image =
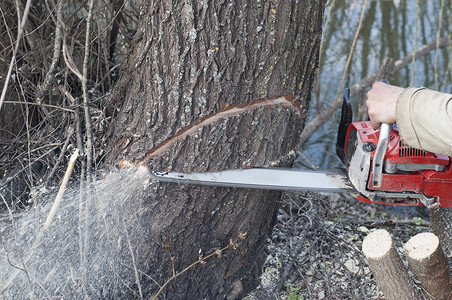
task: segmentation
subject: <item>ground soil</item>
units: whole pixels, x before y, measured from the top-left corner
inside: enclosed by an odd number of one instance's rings
[[[357,200],[348,195],[338,194],[297,193],[286,193],[280,205],[278,220],[269,243],[267,260],[264,267],[260,285],[256,291],[244,298],[245,300],[266,299],[288,299],[292,300],[311,299],[384,299],[374,280],[361,249],[363,239],[372,230],[383,228],[390,232],[399,251],[409,238],[421,232],[430,231],[428,213],[425,208],[408,208],[368,204]]]

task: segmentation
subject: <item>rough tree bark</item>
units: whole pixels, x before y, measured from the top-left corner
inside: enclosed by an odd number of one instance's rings
[[[323,13],[325,1],[198,1],[152,1],[143,10],[142,25],[136,36],[134,48],[123,76],[111,97],[111,111],[115,119],[106,160],[111,165],[117,165],[120,160],[146,164],[154,170],[202,171],[261,166],[275,162],[279,166],[290,167],[290,153],[297,145],[310,99],[311,88],[317,65]],[[275,215],[280,192],[243,189],[190,186],[152,182],[147,190],[148,199],[136,199],[143,203],[142,210],[136,213],[147,234],[134,236],[137,265],[148,275],[141,278],[146,295],[154,294],[158,288],[155,281],[161,285],[171,276],[172,268],[167,246],[173,256],[176,272],[198,259],[200,252],[204,255],[226,245],[240,233],[247,233],[246,239],[238,244],[236,250],[223,253],[221,258],[207,261],[205,267],[195,267],[173,282],[163,291],[168,299],[235,299],[255,287],[264,258],[263,250]]]
[[[433,233],[438,237],[441,242],[441,244],[445,253],[448,257],[452,257],[452,208],[447,208],[436,207],[429,209]]]

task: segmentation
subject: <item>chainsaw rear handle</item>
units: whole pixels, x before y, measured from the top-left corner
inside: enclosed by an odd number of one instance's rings
[[[372,170],[373,170],[372,174],[371,183],[372,187],[381,187],[382,176],[383,170],[383,164],[386,152],[388,147],[392,124],[382,123],[380,127],[379,139],[375,154],[372,163]]]

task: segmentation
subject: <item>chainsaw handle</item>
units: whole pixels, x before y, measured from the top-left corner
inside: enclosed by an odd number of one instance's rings
[[[383,170],[383,164],[389,141],[392,125],[383,122],[380,126],[380,132],[379,139],[375,154],[373,159],[372,166],[372,170],[371,187],[381,187],[382,176]],[[383,79],[379,81],[390,84],[388,80]]]
[[[383,170],[383,164],[388,145],[392,126],[392,124],[382,123],[380,127],[380,133],[378,143],[373,160],[372,165],[372,170],[371,187],[381,187],[382,176]]]

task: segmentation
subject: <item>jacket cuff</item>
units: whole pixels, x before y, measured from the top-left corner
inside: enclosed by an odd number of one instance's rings
[[[423,87],[419,88],[413,87],[408,87],[402,93],[399,97],[396,104],[396,114],[397,126],[399,129],[399,133],[401,138],[404,143],[416,148],[421,148],[420,142],[418,141],[416,133],[412,123],[411,116],[412,116],[411,111],[411,101],[414,94],[421,90],[426,89]]]

